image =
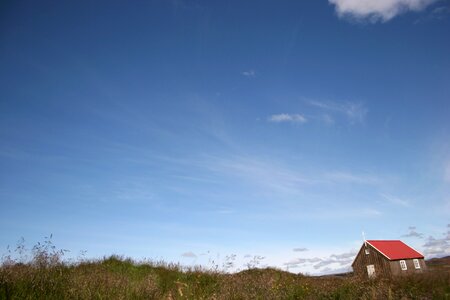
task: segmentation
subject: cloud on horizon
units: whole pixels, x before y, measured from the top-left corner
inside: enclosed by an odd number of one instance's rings
[[[429,236],[426,241],[426,242],[423,246],[424,252],[423,250],[425,256],[434,257],[443,257],[449,255],[450,255],[450,224],[448,224],[447,227],[447,232],[443,234],[445,236],[441,238],[436,238],[432,236]]]
[[[284,263],[284,266],[291,268],[296,268],[303,267],[308,265],[312,265],[315,270],[319,270],[321,272],[327,272],[338,268],[341,269],[349,270],[351,264],[353,260],[357,253],[358,252],[352,251],[347,252],[339,254],[331,254],[330,256],[322,258],[317,257],[311,258],[296,258]],[[329,268],[334,265],[334,268]]]
[[[306,117],[300,114],[289,114],[284,113],[280,114],[275,114],[268,117],[268,121],[270,122],[274,122],[278,123],[282,122],[301,123],[306,123],[307,121]]]
[[[373,23],[379,22],[386,22],[401,14],[411,11],[415,11],[415,12],[423,10],[431,4],[438,0],[329,0],[329,3],[335,6],[336,13],[341,18],[348,18],[362,21],[363,19]]]

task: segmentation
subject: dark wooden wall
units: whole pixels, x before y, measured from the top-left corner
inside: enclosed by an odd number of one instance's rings
[[[367,247],[369,250],[369,254],[365,254],[366,246],[363,244],[354,261],[352,266],[354,271],[355,275],[363,277],[368,279],[367,266],[373,264],[375,268],[375,276],[379,277],[380,276],[391,276],[391,266],[388,259],[386,258],[376,250],[367,243]]]

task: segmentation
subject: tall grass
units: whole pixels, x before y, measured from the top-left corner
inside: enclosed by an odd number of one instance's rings
[[[64,262],[62,258],[65,251],[57,250],[48,238],[44,243],[36,245],[29,256],[24,255],[24,247],[18,247],[19,257],[9,254],[3,257],[0,272],[0,299],[450,299],[450,273],[446,271],[435,271],[411,276],[388,279],[364,280],[351,276],[343,277],[337,276],[313,277],[294,274],[272,268],[260,269],[255,268],[232,274],[213,269],[207,270],[200,268],[183,268],[179,265],[161,262],[145,261],[139,262],[119,256],[112,256],[94,261],[80,259],[74,262]]]

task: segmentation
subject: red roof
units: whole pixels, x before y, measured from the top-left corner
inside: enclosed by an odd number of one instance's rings
[[[367,243],[371,245],[390,260],[409,259],[424,258],[424,256],[399,240],[367,240]]]

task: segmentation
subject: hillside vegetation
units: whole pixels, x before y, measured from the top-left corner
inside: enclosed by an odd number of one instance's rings
[[[271,268],[261,269],[250,269],[233,274],[196,268],[184,269],[177,265],[160,262],[138,262],[117,256],[112,256],[96,261],[63,262],[61,258],[64,252],[56,249],[48,242],[34,247],[30,258],[25,262],[8,256],[4,256],[0,270],[0,299],[450,299],[450,272],[438,263],[426,273],[402,278],[387,279],[363,280],[350,276],[329,276],[317,277],[298,275]]]

